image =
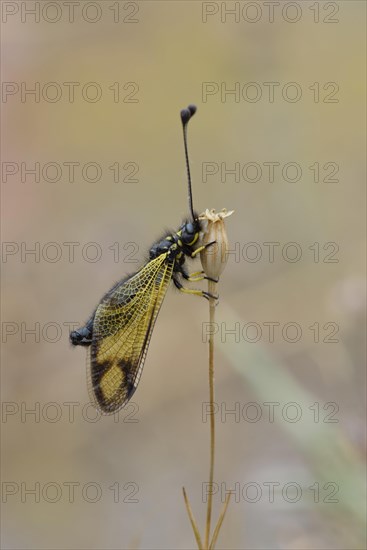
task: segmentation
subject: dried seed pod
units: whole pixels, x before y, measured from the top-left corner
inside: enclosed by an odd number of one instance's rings
[[[214,241],[214,244],[204,249],[200,254],[201,262],[206,275],[211,278],[218,279],[225,267],[227,262],[228,256],[229,243],[226,231],[224,219],[232,214],[235,211],[228,211],[224,209],[216,214],[215,209],[207,210],[198,217],[202,221],[203,231],[201,242],[205,245]]]

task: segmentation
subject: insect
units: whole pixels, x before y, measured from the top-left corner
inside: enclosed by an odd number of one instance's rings
[[[88,347],[88,382],[90,397],[97,408],[104,414],[113,414],[123,407],[131,398],[138,386],[155,322],[171,280],[180,291],[210,299],[215,297],[205,291],[185,288],[181,281],[198,281],[209,278],[200,271],[189,275],[185,268],[185,257],[193,258],[213,242],[199,247],[201,223],[193,208],[192,190],[187,141],[187,125],[197,108],[190,104],[187,109],[181,111],[186,166],[187,171],[190,218],[186,220],[175,233],[169,234],[153,245],[150,249],[148,262],[135,273],[124,278],[109,290],[101,300],[90,318],[84,326],[70,333],[71,345]]]

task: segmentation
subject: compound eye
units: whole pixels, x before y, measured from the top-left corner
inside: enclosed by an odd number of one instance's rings
[[[185,227],[185,230],[188,234],[193,235],[195,233],[195,229],[193,224],[191,223],[187,223]]]

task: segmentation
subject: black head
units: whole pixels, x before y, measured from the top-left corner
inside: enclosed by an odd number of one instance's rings
[[[198,239],[201,229],[201,225],[195,214],[193,220],[186,221],[180,228],[181,233],[180,234],[180,239],[184,245],[188,246],[192,246]]]

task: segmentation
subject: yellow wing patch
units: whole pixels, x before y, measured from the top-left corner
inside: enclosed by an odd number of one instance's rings
[[[103,374],[100,381],[100,387],[103,397],[104,401],[110,401],[117,397],[120,389],[123,384],[125,376],[123,371],[119,367],[117,364],[113,364],[112,366],[107,369]]]

